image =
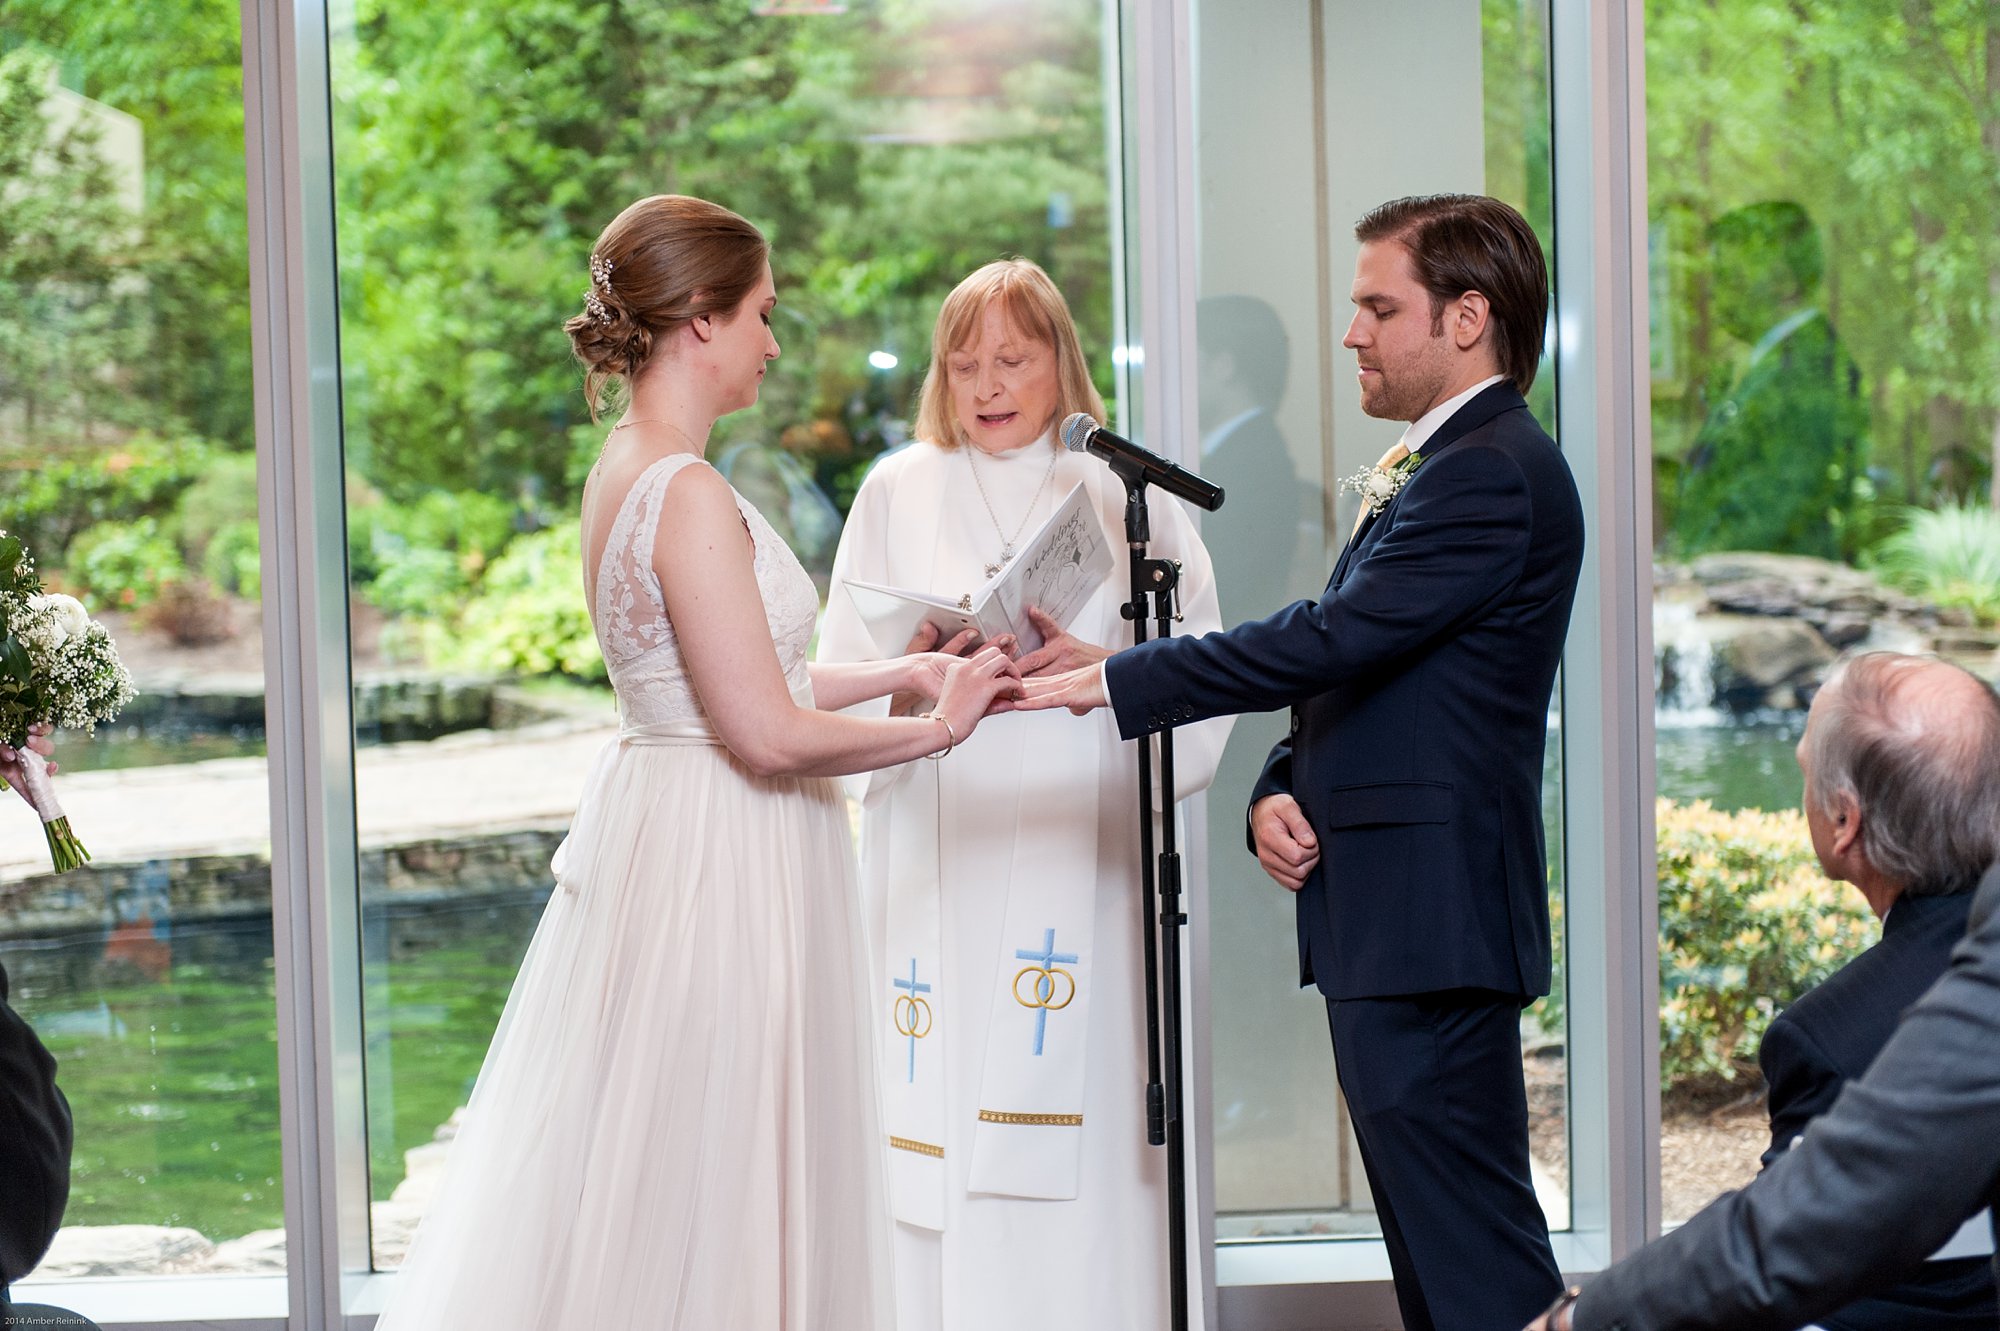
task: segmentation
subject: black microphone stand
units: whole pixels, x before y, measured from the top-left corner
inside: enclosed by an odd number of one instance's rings
[[[1143,894],[1141,902],[1148,1046],[1147,1122],[1149,1144],[1167,1148],[1168,1182],[1168,1227],[1171,1331],[1188,1331],[1186,1175],[1182,1074],[1180,935],[1187,920],[1180,903],[1181,862],[1176,843],[1174,786],[1173,729],[1169,726],[1158,733],[1163,811],[1156,868],[1153,827],[1152,742],[1144,738],[1136,745]],[[1148,618],[1155,619],[1159,638],[1169,637],[1178,614],[1179,562],[1149,559],[1150,523],[1145,480],[1137,466],[1110,462],[1126,486],[1125,526],[1131,558],[1131,598],[1121,612],[1133,625],[1135,644],[1148,641]]]

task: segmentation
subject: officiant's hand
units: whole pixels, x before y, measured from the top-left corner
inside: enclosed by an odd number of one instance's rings
[[[1025,679],[1062,674],[1099,663],[1112,654],[1110,650],[1085,641],[1074,636],[1038,607],[1030,606],[1027,611],[1029,618],[1045,640],[1042,647],[1019,658],[1018,664]]]
[[[23,799],[27,798],[19,752],[11,746],[0,744],[0,779],[4,779],[11,788],[20,793]],[[58,771],[58,766],[52,759],[54,748],[52,737],[53,727],[45,723],[39,723],[30,728],[28,746],[45,759],[48,773],[52,775]]]
[[[1058,675],[1045,675],[1023,681],[1021,695],[1013,704],[1014,710],[1038,710],[1066,707],[1074,714],[1083,715],[1106,705],[1101,664],[1093,664]]]
[[[1260,864],[1276,882],[1294,893],[1300,889],[1320,858],[1317,838],[1301,808],[1290,794],[1267,795],[1252,807],[1250,819],[1251,832]]]

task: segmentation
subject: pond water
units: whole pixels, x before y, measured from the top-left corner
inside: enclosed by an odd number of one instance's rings
[[[1749,808],[1772,810],[1799,808],[1803,792],[1803,780],[1794,752],[1804,727],[1804,713],[1768,713],[1733,722],[1690,724],[1663,717],[1656,722],[1656,775],[1658,795],[1682,802],[1705,798],[1718,809],[1732,811]]]
[[[59,736],[57,759],[64,772],[79,772],[180,764],[219,758],[264,756],[266,748],[262,726],[233,726],[223,730],[196,729],[185,725],[166,724],[144,725],[115,723],[98,727],[94,735],[68,731]]]
[[[54,1053],[75,1121],[72,1185],[66,1225],[153,1224],[190,1227],[217,1241],[283,1225],[271,927],[267,918],[183,924],[137,923],[112,932],[57,940],[0,943],[16,1006]],[[546,894],[546,889],[461,904],[370,910],[365,935],[371,1192],[385,1199],[403,1176],[403,1151],[428,1141],[470,1090]]]

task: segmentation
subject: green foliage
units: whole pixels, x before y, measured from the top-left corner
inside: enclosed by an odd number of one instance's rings
[[[629,6],[606,0],[486,0],[427,8],[362,0],[351,42],[335,43],[336,173],[342,220],[345,404],[351,462],[391,497],[470,485],[543,514],[568,510],[581,475],[571,459],[603,438],[578,446],[579,378],[559,323],[579,307],[587,255],[598,231],[630,199],[666,191],[713,196],[754,220],[770,235],[781,302],[776,331],[786,352],[765,384],[763,405],[724,426],[725,437],[773,442],[801,423],[838,422],[838,455],[807,458],[824,488],[897,437],[927,360],[930,323],[945,292],[977,264],[1014,252],[1042,261],[1065,289],[1093,348],[1110,344],[1111,267],[1097,5],[1076,0],[1039,0],[994,32],[943,3],[888,3],[806,23],[760,17],[751,6]],[[1007,45],[982,65],[1000,82],[942,125],[908,70],[930,59],[960,66],[967,37]],[[870,371],[866,353],[884,347],[903,360],[895,372]]]
[[[65,550],[82,530],[98,522],[152,517],[163,521],[170,517],[183,490],[206,473],[222,456],[213,444],[194,438],[159,439],[142,433],[115,447],[78,450],[0,464],[6,483],[0,487],[0,526],[20,537],[52,563],[56,552]]]
[[[1876,548],[1872,563],[1891,583],[1938,606],[1965,608],[1986,625],[2000,621],[2000,515],[1984,505],[1947,504],[1934,511],[1912,510],[1905,515],[1904,525]]]
[[[60,220],[71,244],[107,252],[117,275],[110,288],[125,304],[88,302],[116,320],[115,379],[87,379],[86,419],[169,431],[186,429],[241,450],[252,445],[249,283],[240,9],[228,0],[183,0],[170,4],[77,3],[73,0],[7,0],[1,10],[8,46],[23,43],[60,54],[66,87],[137,121],[143,129],[143,213],[140,227],[107,220],[102,209],[66,210]],[[47,436],[31,432],[22,438],[28,447],[47,447]],[[51,344],[66,361],[75,354],[65,339]],[[20,179],[0,168],[0,179]]]
[[[204,576],[219,589],[252,600],[261,599],[261,550],[259,526],[255,518],[231,521],[216,531],[205,547],[201,565]]]
[[[1850,461],[1842,433],[1794,428],[1790,437],[1842,471],[1834,481],[1854,487],[1837,535],[1840,554],[1852,559],[1874,540],[1871,495],[1918,504],[1977,490],[1991,475],[2000,378],[2000,168],[2000,67],[1991,59],[2000,18],[1990,0],[1750,0],[1719,6],[1704,0],[1648,0],[1645,13],[1649,213],[1652,225],[1653,432],[1664,509],[1655,531],[1690,537],[1689,519],[1673,511],[1683,466],[1701,464],[1701,432],[1715,429],[1761,335],[1732,318],[1732,303],[1758,286],[1716,241],[1715,223],[1749,204],[1801,206],[1822,243],[1822,275],[1809,299],[1827,316],[1858,376],[1845,394],[1863,420]],[[1756,477],[1716,478],[1764,500]]]
[[[136,314],[130,286],[117,281],[122,251],[130,245],[134,228],[116,178],[100,149],[101,125],[90,116],[76,116],[59,125],[44,109],[56,68],[53,61],[26,49],[0,55],[0,202],[0,414],[0,436],[16,432],[23,441],[80,438],[105,421],[106,408],[131,407],[125,395],[102,393],[100,385],[120,360],[118,352]]]
[[[471,583],[459,560],[447,551],[414,547],[388,559],[364,593],[370,603],[392,614],[422,618],[449,614],[463,604]]]
[[[223,529],[248,521],[254,529],[258,513],[257,460],[252,452],[218,454],[182,493],[176,508],[175,529],[184,556],[190,565],[204,565],[209,545]]]
[[[1769,1022],[1779,1011],[1875,940],[1874,919],[1856,892],[1824,878],[1813,854],[1803,816],[1795,811],[1719,813],[1702,800],[1683,806],[1665,798],[1657,802],[1661,1004],[1661,1077],[1670,1094],[1683,1101],[1705,1099],[1756,1076],[1756,1051]]]
[[[514,535],[515,505],[504,499],[477,491],[433,490],[406,505],[388,504],[375,516],[371,536],[378,554],[396,555],[406,551],[452,552],[465,564],[468,572],[475,572],[493,559]]]
[[[65,581],[104,605],[128,610],[151,604],[163,586],[179,579],[186,573],[177,548],[154,518],[142,517],[129,521],[106,521],[87,529],[71,543],[64,562]]]
[[[580,570],[582,562],[580,524],[573,521],[516,539],[487,572],[450,642],[434,644],[444,663],[483,673],[564,674],[587,680],[606,677],[581,593]]]

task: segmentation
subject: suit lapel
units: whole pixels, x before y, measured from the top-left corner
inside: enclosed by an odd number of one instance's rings
[[[1424,459],[1431,459],[1444,449],[1506,411],[1526,407],[1525,401],[1509,382],[1502,381],[1480,392],[1444,422],[1419,451]],[[1341,551],[1327,586],[1329,592],[1340,585],[1365,540],[1391,519],[1401,493],[1400,489],[1380,511],[1366,518]]]

